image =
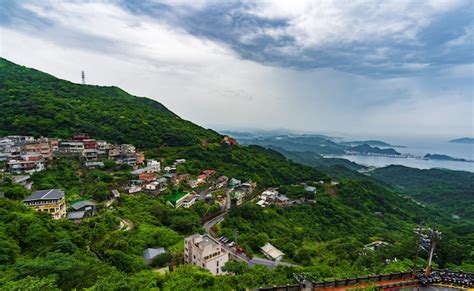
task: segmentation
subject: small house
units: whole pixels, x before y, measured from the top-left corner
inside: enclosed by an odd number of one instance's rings
[[[92,202],[88,200],[83,200],[85,201],[80,201],[75,203],[70,206],[74,211],[87,211],[91,212],[92,215],[96,213],[96,203]]]
[[[149,264],[153,261],[154,258],[162,254],[166,253],[166,251],[164,248],[160,247],[161,248],[148,248],[144,250],[143,256],[146,263]]]
[[[276,260],[280,260],[284,255],[285,254],[269,243],[266,243],[261,249],[264,255],[268,257],[270,259]]]
[[[191,196],[194,196],[190,193],[186,192],[180,192],[173,194],[169,195],[166,202],[176,208],[185,207],[185,206],[190,207],[190,203],[194,204],[195,201],[192,201]]]

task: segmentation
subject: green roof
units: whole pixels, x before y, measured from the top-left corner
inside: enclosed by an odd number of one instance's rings
[[[183,192],[179,192],[174,194],[170,194],[167,198],[167,201],[173,204],[176,204],[177,201],[189,193],[183,191]]]

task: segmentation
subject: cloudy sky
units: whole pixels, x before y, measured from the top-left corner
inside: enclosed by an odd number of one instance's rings
[[[421,1],[396,0],[312,1],[140,1],[7,1],[0,1],[0,55],[14,62],[41,70],[74,82],[80,82],[80,71],[85,70],[88,84],[116,85],[135,95],[146,96],[159,101],[176,113],[203,126],[223,129],[264,128],[286,128],[314,132],[371,135],[415,135],[474,136],[474,2],[453,0]]]

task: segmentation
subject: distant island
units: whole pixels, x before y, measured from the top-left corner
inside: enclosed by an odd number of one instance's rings
[[[401,154],[392,148],[382,149],[378,147],[373,147],[367,144],[363,144],[358,146],[352,147],[347,150],[350,153],[369,154],[377,155],[396,156],[400,156]]]
[[[470,144],[474,144],[474,138],[464,137],[462,138],[454,139],[449,141],[449,142],[454,143]]]
[[[437,160],[454,161],[469,162],[468,160],[460,158],[455,158],[447,155],[439,154],[430,154],[428,153],[422,158],[426,159]]]
[[[358,146],[366,144],[367,145],[377,147],[402,147],[404,146],[394,145],[390,144],[383,141],[377,140],[363,140],[361,141],[354,141],[340,142],[340,144],[351,146]]]

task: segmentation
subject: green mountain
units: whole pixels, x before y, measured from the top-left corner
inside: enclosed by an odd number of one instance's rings
[[[401,146],[394,145],[378,140],[364,140],[360,141],[352,141],[342,142],[340,143],[349,146],[355,146],[362,145],[366,144],[370,146],[385,147],[403,147]]]
[[[441,154],[432,154],[428,153],[422,158],[426,159],[439,160],[456,161],[467,162],[468,160],[460,158],[455,158],[447,155]]]
[[[258,137],[242,137],[237,139],[244,144],[260,145],[266,147],[271,146],[275,146],[286,150],[300,152],[310,151],[321,155],[338,154],[344,154],[348,146],[339,144],[330,140],[326,137],[317,135],[312,136],[306,135],[299,136],[280,136]]]
[[[369,154],[388,155],[397,156],[401,154],[392,148],[382,149],[378,147],[374,147],[367,144],[362,144],[364,145],[360,145],[352,147],[348,150],[350,151],[359,153],[364,154]]]
[[[120,143],[130,142],[139,147],[145,148],[157,147],[164,144],[176,146],[191,145],[206,141],[217,141],[221,138],[216,132],[202,128],[182,119],[161,104],[151,99],[133,96],[116,87],[108,87],[77,84],[62,80],[39,71],[21,66],[0,58],[0,106],[2,113],[0,117],[0,135],[18,134],[67,138],[78,132],[85,132],[94,137]]]
[[[401,166],[391,165],[389,167],[379,168],[369,173],[372,177],[390,184],[397,188],[402,192],[413,197],[424,204],[435,207],[441,211],[451,213],[467,219],[474,220],[474,173],[441,169],[436,169],[422,170]]]

